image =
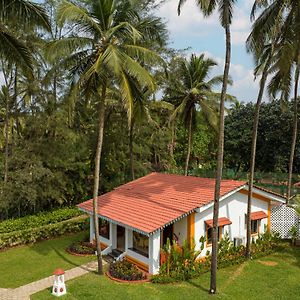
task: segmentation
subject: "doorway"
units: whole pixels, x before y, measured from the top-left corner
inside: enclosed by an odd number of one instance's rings
[[[121,226],[117,225],[117,249],[123,252],[125,251],[125,228]]]
[[[163,245],[166,245],[167,241],[168,238],[172,244],[173,240],[173,224],[172,224],[170,225],[169,225],[163,229]]]

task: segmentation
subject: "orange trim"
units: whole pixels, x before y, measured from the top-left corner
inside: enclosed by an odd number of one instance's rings
[[[259,194],[253,192],[252,195],[252,197],[266,202],[270,202],[272,200],[268,198]],[[248,195],[248,190],[245,190],[243,189],[238,192],[245,195]]]
[[[194,239],[195,233],[195,213],[191,213],[187,218],[187,238],[191,246],[194,242],[195,243]]]
[[[141,269],[147,272],[149,272],[149,266],[146,264],[130,256],[126,255],[125,258],[127,261],[133,264],[134,264]]]

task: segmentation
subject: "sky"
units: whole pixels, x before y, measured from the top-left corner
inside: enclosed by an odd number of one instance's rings
[[[158,9],[157,14],[165,20],[170,33],[170,46],[176,49],[184,49],[189,48],[186,54],[197,53],[195,54],[205,53],[207,57],[213,58],[218,64],[211,76],[223,74],[225,50],[225,36],[224,31],[219,22],[219,18],[217,12],[208,18],[204,18],[193,0],[188,0],[183,7],[180,16],[177,15],[177,10],[178,0],[167,0],[164,5]],[[231,27],[232,39],[232,53],[230,74],[233,80],[233,84],[229,89],[230,94],[236,96],[239,101],[247,102],[256,100],[258,89],[258,81],[254,82],[253,69],[253,63],[251,55],[246,52],[245,43],[247,37],[251,29],[251,25],[249,16],[253,0],[238,0],[234,12],[233,19],[233,23]],[[0,86],[3,81],[2,75],[0,71]]]
[[[189,48],[186,54],[197,53],[195,54],[205,53],[208,57],[212,58],[219,64],[211,75],[219,75],[223,74],[225,51],[225,38],[224,29],[220,26],[219,17],[217,12],[208,18],[204,18],[193,0],[188,0],[183,7],[180,16],[177,15],[177,10],[178,0],[168,0],[165,4],[158,9],[157,14],[167,22],[167,26],[170,32],[170,46],[176,49],[184,49]],[[230,74],[233,80],[233,84],[229,89],[229,93],[237,97],[238,100],[243,102],[256,101],[258,89],[258,81],[254,82],[253,70],[254,66],[252,56],[246,52],[245,42],[251,30],[250,13],[253,0],[238,0],[237,4],[234,10],[233,21],[231,28],[232,40],[232,53]]]

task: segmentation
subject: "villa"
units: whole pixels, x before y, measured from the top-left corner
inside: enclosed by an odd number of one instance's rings
[[[155,173],[146,176],[123,185],[110,192],[98,197],[98,210],[100,239],[104,255],[116,250],[120,255],[152,274],[158,273],[160,266],[160,250],[168,238],[172,240],[176,239],[180,245],[185,240],[195,242],[195,247],[199,250],[201,246],[199,239],[204,236],[206,240],[204,249],[199,256],[205,256],[207,250],[211,250],[213,215],[213,206],[215,179]],[[227,232],[230,239],[237,245],[245,244],[246,237],[247,203],[248,186],[245,181],[222,180],[219,215],[219,240]],[[251,231],[253,240],[266,230],[270,230],[271,216],[271,206],[287,202],[285,198],[279,194],[268,191],[259,187],[254,187],[251,211]],[[93,210],[92,199],[78,205],[79,209],[90,215],[90,240],[94,241]]]

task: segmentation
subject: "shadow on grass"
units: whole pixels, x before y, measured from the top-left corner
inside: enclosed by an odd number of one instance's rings
[[[209,293],[209,289],[205,288],[205,287],[198,283],[196,283],[193,281],[187,281],[187,283],[199,289],[200,289],[205,292]]]

